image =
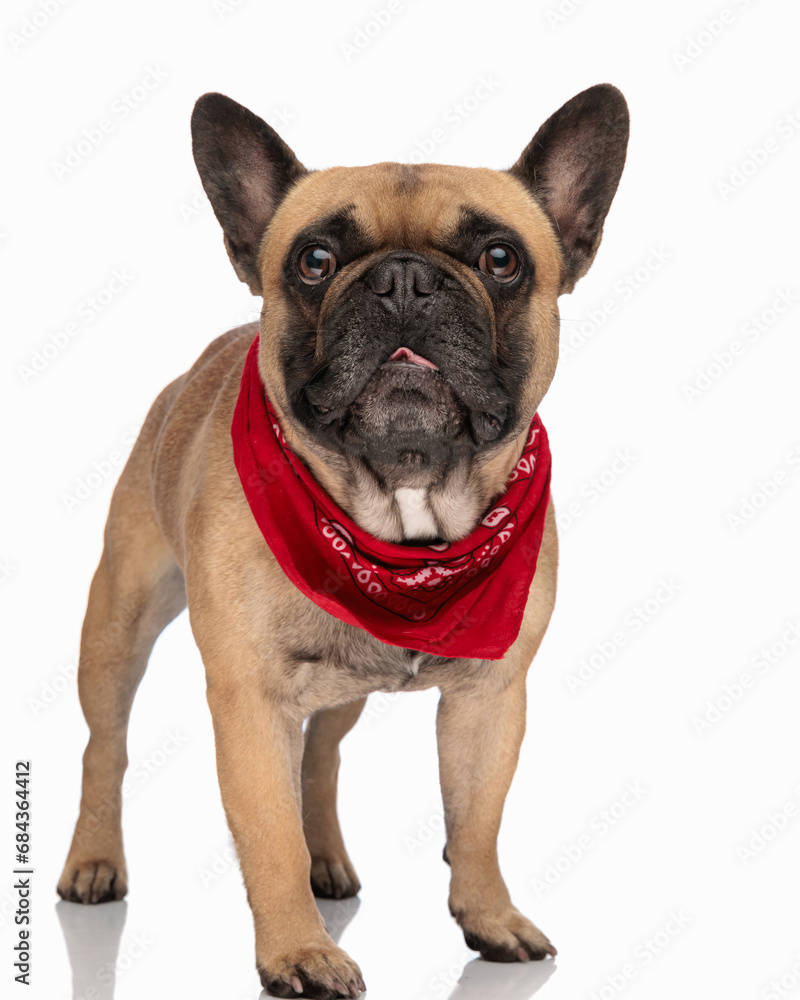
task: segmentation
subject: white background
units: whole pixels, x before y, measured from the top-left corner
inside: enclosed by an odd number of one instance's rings
[[[204,91],[220,89],[274,123],[308,167],[410,158],[437,127],[446,133],[430,158],[464,165],[508,167],[544,119],[581,88],[607,80],[621,87],[630,103],[632,130],[628,161],[596,263],[573,295],[562,300],[563,359],[541,411],[551,439],[555,508],[581,512],[561,533],[560,591],[553,622],[529,677],[529,728],[500,836],[501,863],[516,902],[560,948],[556,962],[500,967],[473,960],[449,915],[434,741],[435,691],[372,703],[342,748],[341,811],[346,840],[364,886],[360,905],[326,907],[341,933],[376,999],[545,999],[800,996],[800,756],[798,752],[798,604],[798,196],[800,100],[797,66],[798,9],[790,0],[654,4],[623,0],[583,0],[556,19],[557,0],[470,4],[404,0],[389,22],[349,59],[346,48],[385,1],[302,4],[70,0],[20,45],[25,20],[41,8],[27,0],[3,6],[2,366],[0,372],[5,479],[0,547],[3,626],[3,847],[0,851],[0,990],[3,995],[110,1000],[108,963],[117,963],[116,999],[187,996],[231,1000],[258,997],[251,922],[238,870],[223,858],[229,842],[218,795],[201,663],[184,614],[160,638],[133,712],[125,828],[131,888],[127,905],[56,907],[55,887],[76,819],[84,728],[73,678],[80,625],[117,465],[154,396],[221,332],[254,316],[260,305],[234,277],[191,161],[188,122],[193,101]],[[33,760],[33,987],[12,982],[12,770],[18,756]],[[106,117],[114,126],[74,169],[58,178],[56,164]],[[102,312],[87,320],[87,301],[108,285],[117,270],[132,276]],[[34,358],[71,321],[78,331],[31,376]],[[165,78],[125,116],[124,99],[153,70]],[[645,790],[630,808],[613,808],[630,782]],[[568,679],[595,653],[588,680],[573,692]],[[494,81],[491,97],[468,102],[483,77]],[[728,520],[747,501],[760,505],[738,526]],[[746,858],[740,850],[762,827],[766,840]],[[629,455],[622,474],[608,473],[618,451]],[[160,751],[172,732],[184,741],[172,754]],[[449,123],[465,101],[472,110],[456,129]],[[84,500],[69,503],[97,464]],[[593,497],[590,480],[605,473],[606,489]],[[610,808],[617,818],[609,829],[597,817]],[[735,687],[744,671],[754,679],[747,691]],[[785,313],[769,311],[783,293]]]

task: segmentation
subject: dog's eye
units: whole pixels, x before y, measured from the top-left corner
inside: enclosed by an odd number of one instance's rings
[[[495,244],[486,248],[481,255],[478,262],[479,269],[485,274],[500,282],[508,282],[515,278],[519,270],[519,260],[517,254],[510,246],[503,244]]]
[[[308,284],[316,284],[332,276],[336,268],[336,259],[332,252],[322,246],[310,246],[304,248],[300,253],[297,264],[298,273],[302,281]]]

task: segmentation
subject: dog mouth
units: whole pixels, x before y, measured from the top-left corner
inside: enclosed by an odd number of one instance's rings
[[[426,368],[438,371],[438,366],[429,360],[414,352],[409,347],[399,347],[389,358],[381,368],[394,365]]]
[[[497,394],[477,392],[448,374],[445,358],[432,359],[402,344],[386,356],[376,358],[359,377],[344,364],[348,376],[341,381],[328,370],[320,380],[314,380],[304,388],[317,427],[335,435],[341,443],[362,453],[411,454],[424,459],[445,449],[471,450],[489,444],[502,435],[509,407]],[[336,389],[344,381],[347,388]]]
[[[407,347],[400,347],[382,364],[348,408],[351,429],[362,438],[387,440],[404,436],[433,438],[456,437],[463,432],[466,414],[453,388],[441,374],[438,365]]]

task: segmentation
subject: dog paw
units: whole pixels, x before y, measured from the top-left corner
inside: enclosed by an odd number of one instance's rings
[[[361,885],[353,867],[348,858],[338,859],[318,856],[312,857],[311,870],[311,885],[315,896],[323,898],[343,899],[354,896],[360,891]]]
[[[284,956],[257,966],[262,985],[271,996],[295,998],[305,997],[317,1000],[333,1000],[337,998],[357,998],[366,988],[359,968],[344,951],[331,944],[327,947],[301,949],[291,956]]]
[[[497,962],[512,962],[544,959],[548,956],[556,957],[556,949],[544,934],[515,908],[512,906],[496,914],[475,914],[457,910],[453,915],[461,927],[468,947],[479,952],[484,960]]]
[[[57,886],[58,895],[65,900],[87,904],[93,904],[121,900],[127,892],[127,875],[124,862],[117,863],[106,860],[67,863]]]

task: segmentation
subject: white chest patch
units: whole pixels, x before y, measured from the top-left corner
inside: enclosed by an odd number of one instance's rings
[[[419,670],[424,653],[417,653],[411,660],[408,665],[408,669],[411,674],[415,676],[417,675]]]
[[[435,538],[438,534],[438,530],[427,500],[426,491],[422,489],[404,488],[398,488],[395,492],[395,499],[400,515],[403,527],[403,531],[406,538]]]

